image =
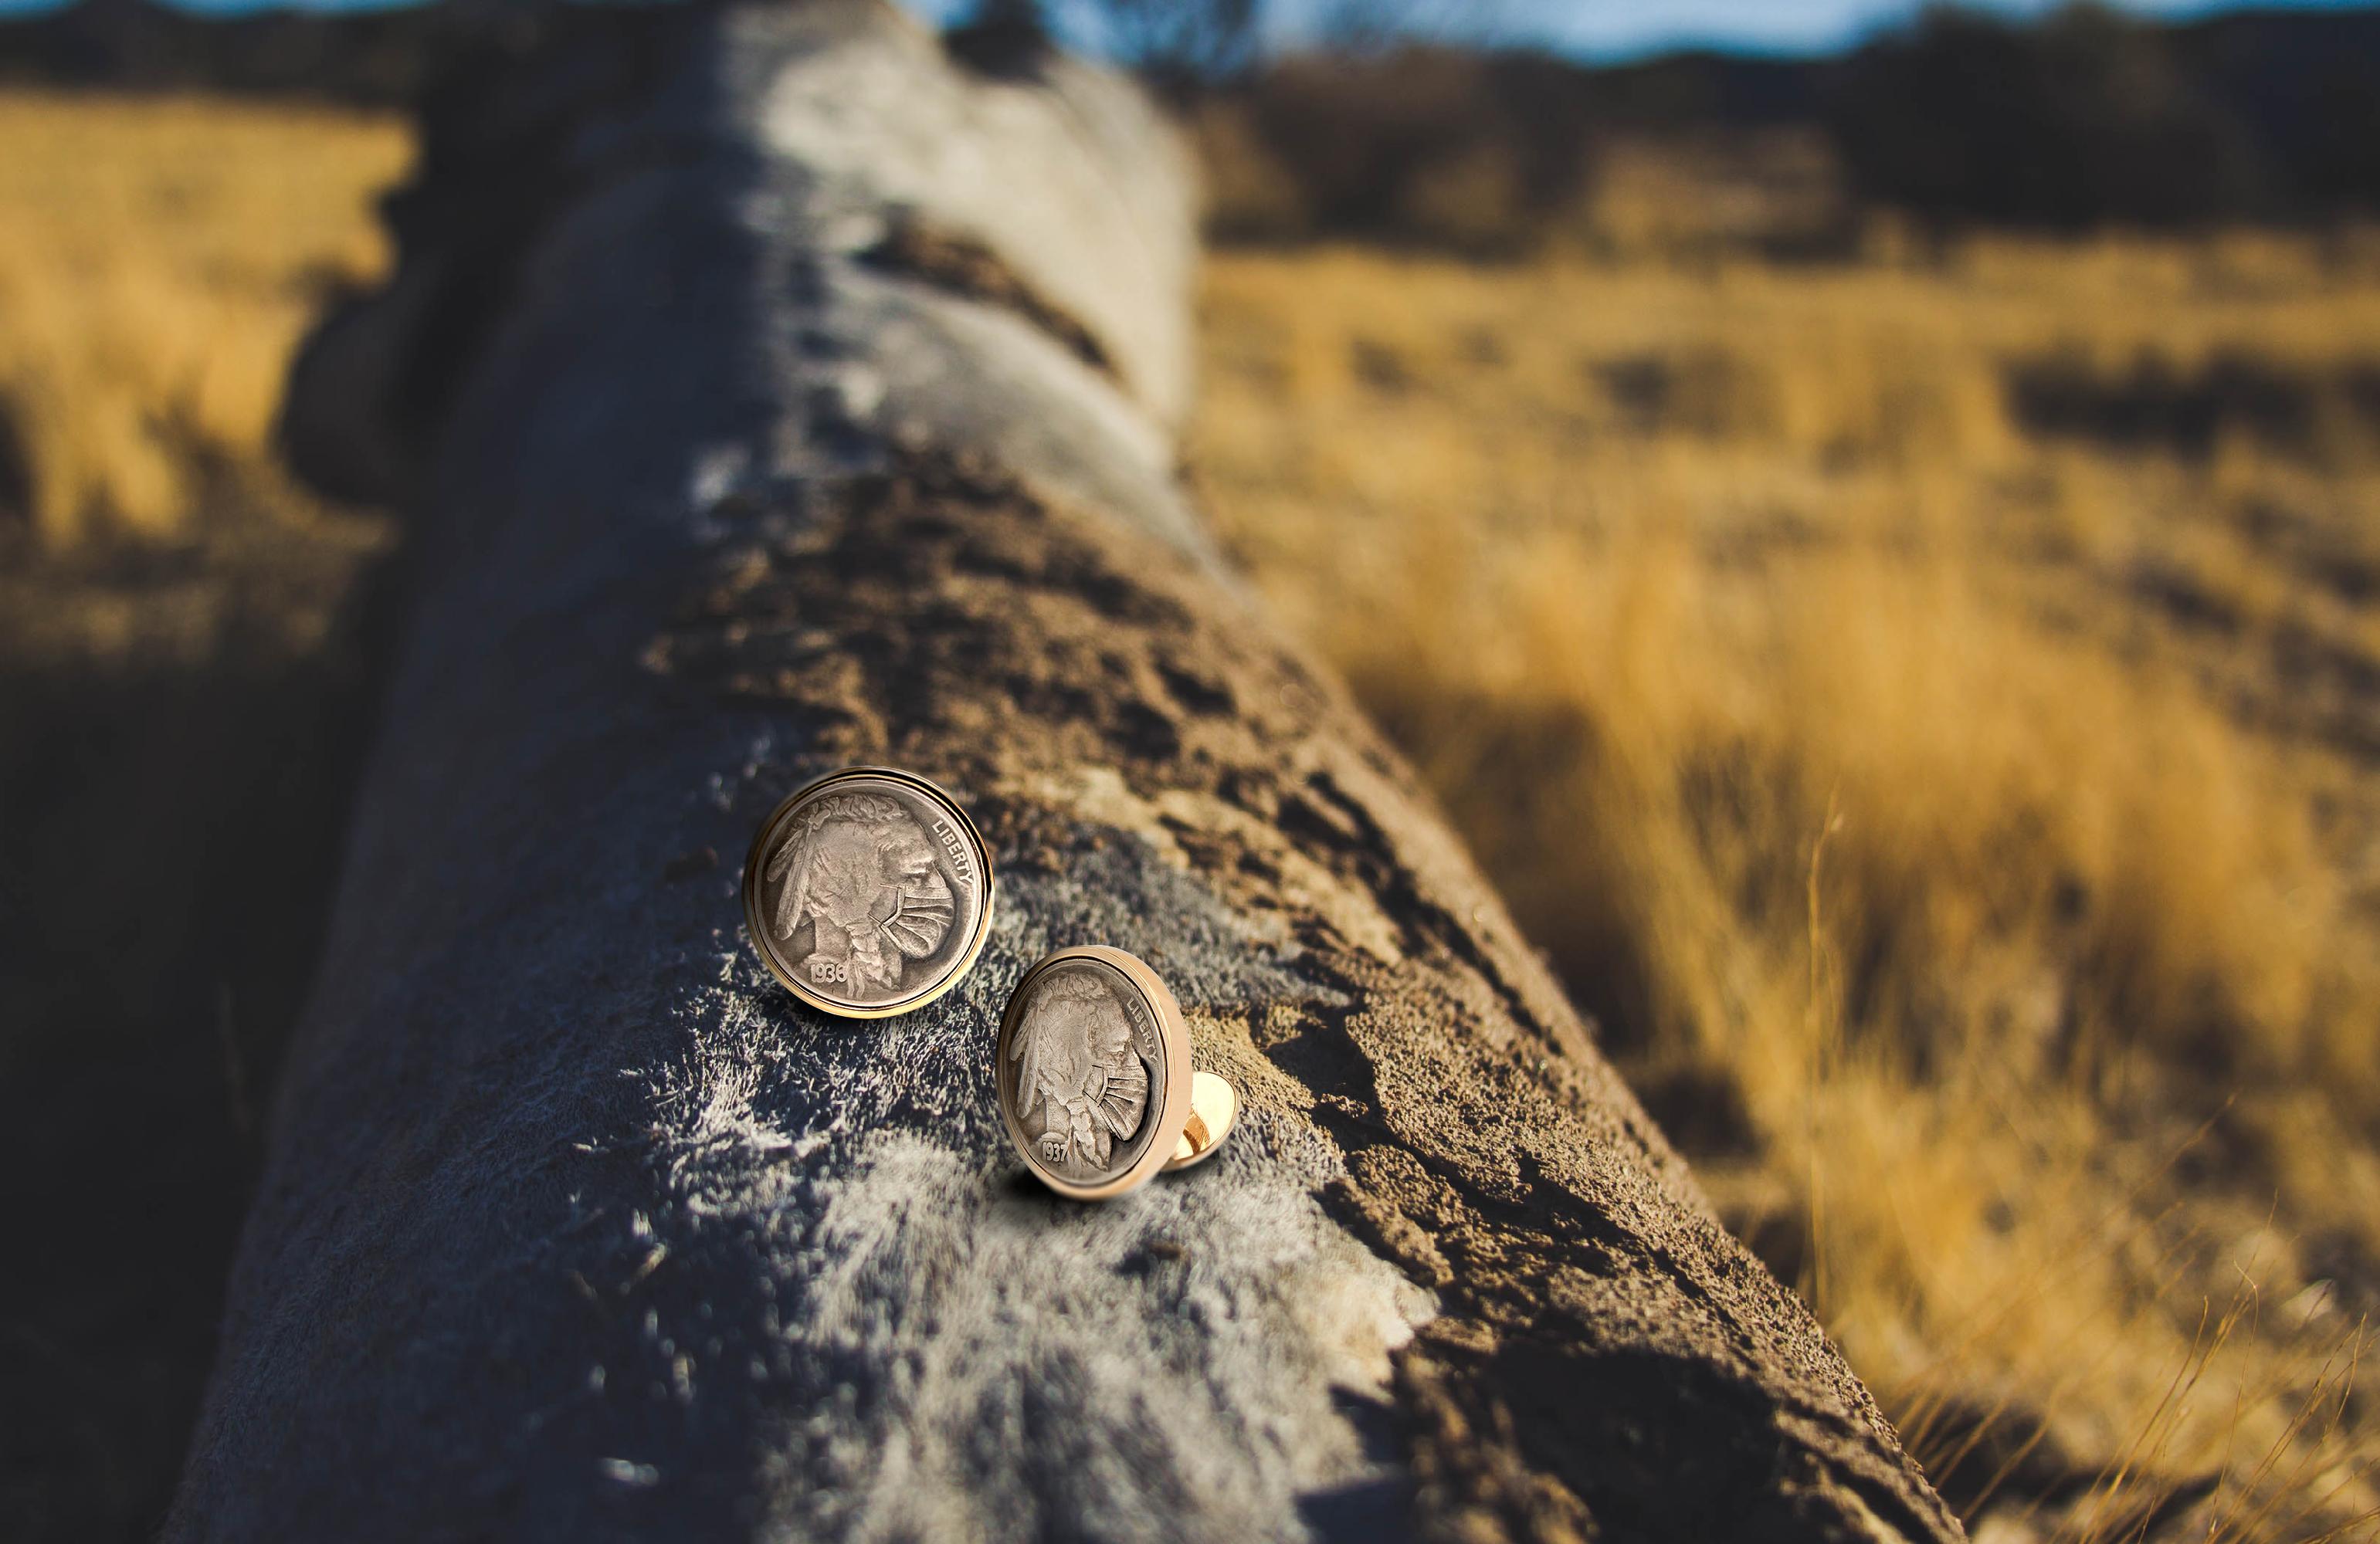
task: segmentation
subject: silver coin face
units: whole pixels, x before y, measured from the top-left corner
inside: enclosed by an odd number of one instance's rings
[[[1115,949],[1084,948],[1061,951],[1029,970],[1007,1007],[996,1049],[998,1095],[1013,1140],[1035,1173],[1055,1190],[1080,1199],[1101,1199],[1132,1188],[1156,1172],[1171,1156],[1187,1113],[1188,1057],[1186,1035],[1171,995],[1143,963]]]
[[[743,898],[749,935],[774,975],[796,995],[832,1014],[883,1018],[922,1006],[953,986],[974,962],[990,927],[993,886],[989,850],[966,815],[947,794],[919,777],[890,769],[856,766],[820,778],[791,796],[762,824],[745,866]]]

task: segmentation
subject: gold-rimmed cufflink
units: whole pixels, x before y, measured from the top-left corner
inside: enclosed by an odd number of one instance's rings
[[[763,821],[748,851],[741,894],[750,940],[775,978],[799,999],[833,1015],[862,1018],[891,1017],[926,1005],[956,984],[977,959],[991,923],[995,885],[989,850],[968,816],[947,793],[920,776],[890,768],[855,766],[820,778],[792,793]]]
[[[1177,1002],[1158,974],[1135,956],[1104,945],[1057,950],[1029,968],[1008,1002],[995,1045],[995,1084],[1003,1119],[1014,1142],[1037,1177],[1063,1197],[1100,1200],[1132,1190],[1160,1171],[1187,1167],[1211,1156],[1230,1131],[1238,1113],[1239,1094],[1228,1080],[1192,1068],[1190,1038]]]

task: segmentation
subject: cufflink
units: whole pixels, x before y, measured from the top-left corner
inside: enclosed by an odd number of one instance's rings
[[[1188,1167],[1212,1155],[1232,1128],[1239,1107],[1238,1091],[1224,1078],[1192,1068],[1190,1039],[1177,1001],[1155,971],[1134,955],[1104,945],[1061,949],[1034,964],[1020,981],[1004,1011],[995,1052],[997,1094],[1008,1133],[1036,1176],[1060,1195],[1085,1200],[1110,1199],[1136,1188],[1159,1172]]]
[[[778,805],[757,831],[744,869],[742,897],[749,939],[776,979],[798,998],[830,1014],[863,1018],[889,1017],[918,1008],[954,986],[976,960],[990,926],[994,885],[989,850],[958,802],[923,777],[889,768],[855,766],[809,782]]]

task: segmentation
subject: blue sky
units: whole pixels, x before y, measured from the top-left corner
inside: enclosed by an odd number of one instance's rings
[[[1871,35],[1913,18],[1925,0],[1390,0],[1390,9],[1439,19],[1435,30],[1451,36],[1533,44],[1585,59],[1623,59],[1697,45],[1754,54],[1819,54],[1847,50]],[[2292,8],[2353,8],[2376,0],[2111,0],[2120,8],[2143,16],[2179,19],[2255,5]],[[1344,0],[1257,0],[1274,43],[1292,45],[1311,34],[1316,19]],[[2012,16],[2037,15],[2056,8],[2061,0],[1963,0],[1969,6]],[[910,8],[937,20],[968,7],[973,0],[903,0]],[[1047,0],[1061,23],[1096,12],[1097,0]],[[1077,29],[1076,42],[1096,46],[1096,22]]]
[[[1536,44],[1586,59],[1630,58],[1685,46],[1715,46],[1739,52],[1801,54],[1837,52],[1913,15],[1922,0],[1451,0],[1413,7],[1447,19],[1437,30],[1444,33]],[[1294,43],[1333,0],[1265,0],[1269,31],[1277,42]],[[2195,17],[2237,6],[2237,0],[2118,0],[2123,8],[2143,15],[2169,18]],[[1981,7],[2013,15],[2036,13],[2053,7],[2058,0],[1980,0]],[[914,9],[936,20],[966,6],[970,0],[904,0]],[[258,0],[178,0],[193,9],[230,12],[257,8]],[[302,0],[308,9],[363,8],[393,0]],[[0,13],[46,8],[57,0],[0,0]],[[2284,0],[2312,8],[2347,8],[2371,0]],[[1061,12],[1082,9],[1085,0],[1058,0]]]
[[[1503,32],[1584,58],[1627,57],[1703,43],[1755,53],[1818,54],[1845,50],[1877,30],[1906,20],[1920,7],[1913,0],[1504,0],[1491,7]],[[2120,8],[2143,15],[2177,18],[2240,7],[2224,0],[2121,0]],[[2012,15],[2036,14],[2055,8],[2056,0],[1988,0],[1977,7]]]

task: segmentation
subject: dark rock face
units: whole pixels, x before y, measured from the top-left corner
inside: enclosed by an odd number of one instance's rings
[[[1958,1530],[1805,1310],[1728,1236],[1411,779],[1344,700],[1231,585],[1173,481],[1171,426],[1184,401],[1191,219],[1177,152],[1133,92],[1061,60],[975,76],[888,8],[840,4],[697,20],[674,68],[556,150],[577,192],[522,235],[504,306],[461,360],[419,476],[425,587],[363,797],[322,979],[286,1075],[218,1370],[169,1536],[176,1538],[973,1537],[1956,1538]],[[978,966],[949,996],[881,1024],[824,1019],[780,992],[742,943],[732,852],[797,781],[856,759],[912,766],[966,801],[1001,864],[1001,910]],[[1024,1180],[995,1111],[990,1055],[1005,993],[1047,949],[1096,941],[1131,948],[1162,971],[1186,1008],[1201,1061],[1244,1089],[1243,1124],[1212,1164],[1100,1207],[1061,1202]]]

